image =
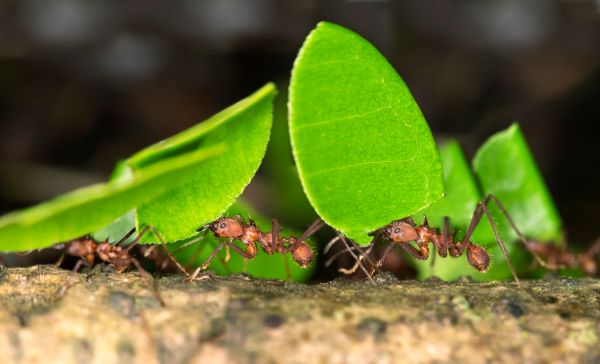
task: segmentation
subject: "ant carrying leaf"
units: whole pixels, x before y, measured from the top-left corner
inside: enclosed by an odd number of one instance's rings
[[[155,228],[151,226],[146,226],[137,236],[132,242],[126,245],[125,244],[135,231],[135,229],[131,230],[120,240],[115,245],[107,241],[98,242],[90,237],[79,238],[54,247],[63,250],[61,256],[55,265],[58,267],[62,264],[65,255],[73,256],[79,258],[72,271],[70,276],[61,289],[59,293],[60,297],[64,296],[71,285],[75,274],[84,266],[93,266],[97,258],[113,267],[117,272],[122,273],[133,265],[140,273],[143,278],[151,289],[154,295],[161,305],[165,305],[164,301],[153,283],[152,277],[142,266],[140,262],[132,253],[133,249],[137,247],[141,238],[150,231],[160,238],[169,261],[187,274],[185,270],[175,259],[168,249],[166,249],[165,244]],[[163,256],[149,254],[156,246],[149,249],[144,248],[144,256],[154,260],[157,266],[164,266],[167,259]]]
[[[510,259],[505,245],[498,233],[497,227],[488,208],[491,201],[495,203],[507,220],[523,246],[536,260],[540,265],[548,269],[554,270],[566,268],[580,269],[589,274],[594,274],[598,271],[594,257],[600,254],[600,238],[586,253],[576,254],[556,245],[547,245],[527,239],[516,225],[506,209],[494,195],[489,194],[483,202],[479,202],[474,212],[468,229],[462,241],[456,240],[454,232],[450,232],[449,219],[445,217],[443,231],[429,226],[426,218],[422,225],[416,225],[411,218],[404,218],[393,222],[371,233],[374,238],[371,244],[365,247],[364,251],[357,245],[347,246],[347,250],[355,257],[356,263],[351,269],[339,269],[343,274],[353,274],[359,267],[370,277],[380,267],[393,247],[399,245],[405,252],[419,260],[427,260],[430,253],[429,243],[433,245],[433,254],[437,253],[442,258],[449,256],[457,258],[465,254],[470,265],[481,272],[485,272],[490,265],[490,257],[485,248],[470,241],[472,235],[484,214],[490,223],[497,242],[501,248],[510,270],[516,283],[520,285],[519,279]],[[378,241],[388,242],[384,255],[374,264],[371,263],[372,271],[367,271],[363,264],[363,260],[368,259],[368,255]],[[336,238],[326,247],[327,251],[335,241],[340,240]],[[360,257],[355,256],[352,250],[359,251]],[[412,243],[416,243],[416,248]]]
[[[201,271],[207,268],[213,260],[222,249],[231,249],[248,261],[257,257],[259,247],[266,255],[283,254],[290,254],[295,263],[303,268],[307,268],[313,262],[314,254],[311,248],[305,241],[325,224],[319,219],[314,221],[299,238],[292,236],[286,237],[280,236],[280,226],[276,219],[272,219],[272,231],[261,231],[254,221],[250,219],[247,224],[239,214],[232,218],[228,217],[223,217],[199,229],[204,232],[200,237],[185,244],[187,246],[194,244],[205,238],[206,234],[211,231],[215,237],[219,239],[219,244],[199,267],[189,276],[187,280],[195,280]],[[286,271],[289,279],[291,277],[289,267]],[[238,246],[236,242],[242,243],[242,247]]]

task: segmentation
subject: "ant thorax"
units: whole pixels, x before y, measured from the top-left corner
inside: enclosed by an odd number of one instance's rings
[[[426,225],[422,225],[415,228],[418,236],[417,241],[428,243],[428,242],[432,242],[437,246],[439,241],[441,240],[441,236],[438,230],[430,227]]]
[[[258,240],[262,234],[261,233],[259,229],[253,224],[244,228],[242,236],[239,238],[245,245],[249,245],[252,244]]]
[[[274,253],[274,247],[271,246],[273,237],[272,232],[268,232],[264,233],[260,233],[258,237],[258,241],[266,254],[270,254],[269,255]],[[278,237],[278,241],[275,243],[279,244],[281,242],[281,238]]]

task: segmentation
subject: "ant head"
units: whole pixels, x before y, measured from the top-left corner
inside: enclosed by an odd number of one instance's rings
[[[302,268],[306,268],[312,263],[313,259],[313,254],[312,250],[309,245],[303,242],[299,242],[294,245],[291,251],[291,255],[295,262],[299,264]]]
[[[384,229],[384,235],[393,242],[400,243],[408,242],[416,240],[418,236],[417,232],[415,228],[410,222],[403,219],[404,220],[398,220],[391,223],[386,227]]]
[[[230,218],[220,218],[214,222],[209,226],[215,236],[223,238],[239,238],[243,235],[244,231],[243,226],[239,222],[234,219]]]
[[[488,268],[490,264],[490,259],[489,255],[486,250],[482,247],[477,245],[471,244],[467,249],[467,258],[468,262],[480,272],[485,272]]]

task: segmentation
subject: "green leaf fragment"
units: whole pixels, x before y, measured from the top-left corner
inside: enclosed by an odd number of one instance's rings
[[[256,172],[264,155],[269,138],[272,121],[272,101],[277,91],[273,84],[268,84],[250,96],[229,107],[205,121],[185,131],[138,152],[127,161],[134,174],[140,173],[157,161],[169,156],[188,153],[198,148],[227,141],[228,147],[227,152],[209,161],[191,173],[185,181],[171,186],[166,193],[138,207],[136,213],[136,223],[139,231],[145,225],[153,225],[166,241],[177,241],[196,235],[196,230],[203,225],[220,217],[242,192]],[[147,234],[142,241],[155,243],[159,240],[152,234]]]
[[[521,231],[530,238],[546,241],[552,240],[559,241],[562,233],[562,224],[557,210],[518,124],[514,123],[509,128],[490,137],[478,150],[473,161],[473,168],[485,194],[491,193],[495,195],[507,209]],[[503,238],[508,241],[514,241],[517,237],[503,217],[496,219],[504,234]],[[501,216],[497,210],[492,206],[496,216]]]
[[[325,222],[361,244],[371,241],[367,233],[395,220],[412,214],[441,198],[444,192],[442,170],[439,154],[428,126],[419,108],[406,85],[388,62],[373,45],[355,33],[338,25],[322,22],[307,38],[295,62],[290,85],[289,118],[292,146],[303,187],[312,205]]]
[[[108,224],[136,206],[166,191],[169,187],[189,177],[191,171],[222,153],[225,149],[224,143],[208,148],[160,162],[140,172],[133,178],[126,178],[103,184],[98,184],[78,189],[49,201],[27,209],[7,214],[0,218],[0,251],[21,251],[44,247],[81,236]]]

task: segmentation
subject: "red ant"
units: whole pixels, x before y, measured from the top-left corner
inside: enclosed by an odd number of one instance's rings
[[[131,255],[131,250],[138,245],[139,241],[148,231],[152,230],[164,246],[164,243],[154,227],[148,226],[142,230],[134,240],[125,247],[124,244],[131,236],[136,231],[133,229],[128,233],[116,244],[112,244],[107,241],[98,242],[90,237],[86,237],[73,240],[67,243],[56,246],[54,247],[64,249],[59,260],[55,265],[60,266],[66,254],[67,255],[80,258],[77,262],[72,270],[70,278],[61,289],[60,295],[62,298],[70,286],[73,276],[81,269],[83,265],[93,266],[95,262],[96,257],[112,266],[117,272],[121,273],[128,269],[133,264],[151,289],[153,293],[162,306],[166,304],[154,286],[151,275],[144,269],[138,259]],[[179,269],[186,271],[174,258],[166,248],[169,259],[175,263]],[[163,265],[165,261],[156,259],[157,265]]]
[[[538,263],[543,267],[550,270],[571,269],[580,270],[589,276],[598,276],[598,266],[594,256],[600,255],[600,239],[599,237],[585,253],[575,253],[567,249],[565,245],[557,245],[553,243],[544,244],[538,241],[527,241],[527,246],[529,251],[536,254],[539,257],[546,260],[538,260]]]
[[[214,236],[221,239],[220,244],[213,250],[209,256],[188,278],[190,281],[195,279],[202,270],[207,268],[220,250],[225,247],[232,249],[246,259],[254,259],[258,253],[259,245],[265,253],[269,255],[277,253],[285,254],[290,253],[295,262],[304,268],[308,267],[313,261],[314,255],[312,250],[305,240],[325,225],[319,218],[313,222],[299,238],[293,237],[279,237],[280,227],[276,219],[272,219],[272,232],[262,232],[257,226],[255,222],[251,220],[246,224],[239,214],[233,218],[223,217],[211,223],[200,229],[201,230],[207,227],[213,232]],[[243,249],[234,244],[234,240],[238,240],[244,245]],[[198,240],[191,242],[189,243],[194,243]]]
[[[600,252],[600,240],[597,241],[589,251],[583,254],[574,254],[561,247],[555,245],[545,244],[528,240],[517,227],[506,209],[494,195],[490,194],[483,201],[478,203],[465,236],[461,241],[457,241],[454,233],[450,233],[448,216],[444,218],[443,232],[429,226],[426,217],[422,225],[417,225],[410,217],[394,221],[384,227],[369,233],[374,239],[364,252],[355,242],[353,249],[347,244],[344,237],[340,235],[328,244],[326,251],[338,240],[342,240],[357,262],[351,269],[340,269],[341,273],[350,274],[354,273],[359,265],[369,278],[380,267],[395,244],[399,244],[407,253],[419,260],[426,260],[429,256],[429,243],[432,243],[439,256],[443,258],[448,256],[459,257],[466,253],[468,263],[480,272],[484,272],[489,268],[490,258],[485,248],[470,241],[473,232],[484,214],[490,223],[496,239],[501,249],[516,283],[521,285],[510,260],[504,243],[498,233],[497,228],[487,207],[490,201],[494,201],[511,226],[524,246],[534,257],[539,264],[548,269],[554,270],[564,268],[580,268],[589,274],[595,274],[597,269],[596,264],[593,257]],[[381,239],[390,241],[382,257],[375,265],[371,262],[368,256],[376,242]],[[374,268],[368,273],[361,262],[365,257]],[[351,250],[356,249],[362,256],[357,257]],[[417,249],[409,242],[413,241],[417,243]],[[336,255],[325,264],[331,264]]]

